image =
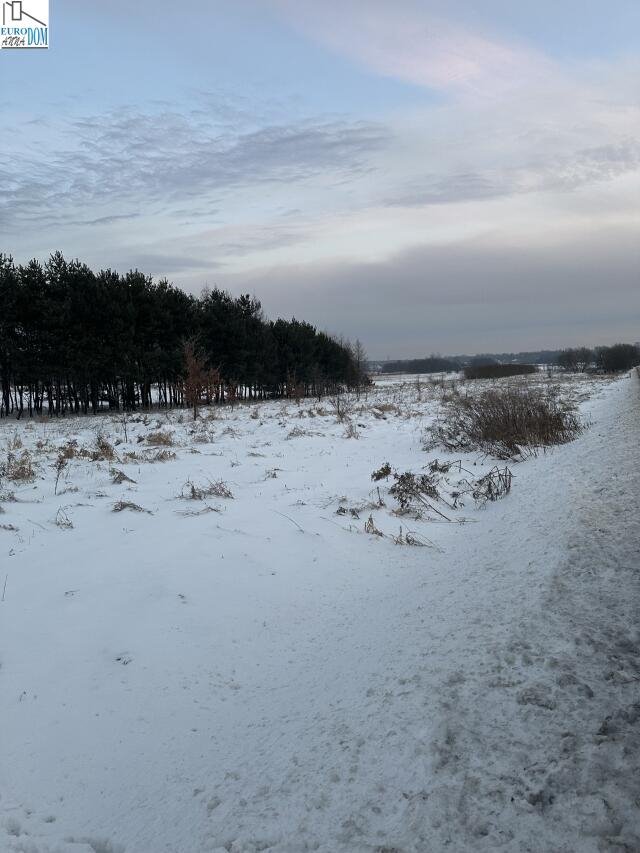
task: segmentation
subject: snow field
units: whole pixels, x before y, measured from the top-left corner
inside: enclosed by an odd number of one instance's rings
[[[636,729],[638,693],[638,534],[629,505],[638,494],[638,377],[612,383],[584,376],[563,380],[563,393],[576,399],[593,426],[574,442],[515,466],[512,494],[479,510],[471,500],[450,515],[466,524],[396,516],[387,480],[379,483],[383,507],[370,474],[384,462],[415,473],[444,452],[422,450],[422,432],[440,413],[444,385],[407,377],[384,378],[373,391],[349,402],[350,414],[339,424],[329,401],[275,402],[202,412],[195,425],[187,412],[130,416],[124,421],[110,416],[41,423],[0,422],[0,445],[33,455],[34,481],[2,484],[0,528],[0,584],[7,584],[0,610],[0,850],[45,853],[134,853],[358,851],[638,850]],[[101,434],[118,458],[95,461],[75,455],[63,468],[55,494],[55,460],[68,440],[93,450]],[[203,490],[222,481],[233,495],[186,499],[190,483]],[[393,542],[401,526],[432,546],[413,547]],[[466,454],[463,466],[484,474],[496,461]],[[364,533],[369,514],[383,537]],[[143,508],[112,512],[118,500]],[[152,460],[158,452],[176,455],[164,462]],[[114,483],[114,471],[136,482]],[[517,383],[548,383],[540,375]]]

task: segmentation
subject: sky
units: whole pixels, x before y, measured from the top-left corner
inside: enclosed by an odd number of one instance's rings
[[[636,0],[421,0],[109,0],[50,0],[50,50],[0,52],[0,249],[21,262],[59,250],[96,268],[139,269],[197,294],[206,285],[256,295],[268,316],[305,319],[321,329],[362,342],[371,358],[539,349],[640,340],[640,3]]]

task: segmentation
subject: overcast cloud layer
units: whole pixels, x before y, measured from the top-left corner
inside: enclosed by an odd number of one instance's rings
[[[3,111],[0,174],[0,247],[21,261],[59,249],[96,267],[139,268],[196,292],[205,284],[256,293],[269,315],[300,316],[337,334],[361,338],[372,357],[532,348],[640,339],[640,126],[639,81],[640,5],[633,0],[523,4],[494,0],[423,0],[242,0],[236,3],[187,0],[179,6],[154,0],[94,4],[57,0],[51,4],[51,50],[0,52]]]

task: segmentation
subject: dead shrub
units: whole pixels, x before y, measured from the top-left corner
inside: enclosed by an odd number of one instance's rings
[[[78,445],[77,440],[73,439],[68,441],[58,449],[58,459],[68,461],[75,458],[78,453]]]
[[[353,407],[348,398],[341,394],[337,394],[329,400],[333,415],[340,424],[352,414]]]
[[[72,529],[74,525],[70,518],[68,516],[64,508],[60,507],[57,512],[54,521],[55,525],[62,529]]]
[[[36,472],[33,464],[31,455],[28,450],[23,450],[20,454],[13,451],[8,451],[6,459],[0,467],[0,474],[10,481],[19,482],[29,482],[36,478]]]
[[[345,428],[344,435],[345,438],[349,439],[353,438],[358,439],[360,435],[355,424],[351,421],[348,421]]]
[[[131,478],[122,471],[117,469],[113,468],[110,472],[112,478],[112,482],[117,485],[125,483],[135,483],[136,481]]]
[[[475,395],[457,396],[447,402],[444,420],[430,430],[430,437],[451,451],[480,451],[500,459],[522,458],[535,454],[538,448],[570,442],[581,432],[583,428],[572,407],[560,401],[557,395],[536,389],[505,388],[489,390]]]
[[[55,473],[55,477],[54,494],[57,495],[59,480],[68,465],[68,458],[61,448],[53,465]]]
[[[341,516],[348,515],[356,519],[360,518],[359,512],[362,511],[362,507],[354,507],[338,506],[340,507],[336,510],[336,514]]]
[[[124,501],[120,500],[115,503],[112,508],[112,511],[118,513],[126,510],[141,513],[153,514],[148,510],[132,502]]]
[[[173,434],[166,430],[159,430],[149,433],[146,437],[146,441],[149,445],[158,447],[163,446],[167,447],[175,445]]]
[[[385,535],[376,527],[371,514],[369,517],[365,523],[364,528],[366,533],[382,537]]]
[[[19,450],[23,448],[23,443],[21,438],[17,430],[14,433],[13,437],[8,440],[7,445],[7,449],[11,451]]]
[[[96,438],[95,448],[91,455],[92,461],[114,461],[117,457],[113,446],[103,434],[99,433]]]
[[[388,479],[392,472],[390,464],[391,463],[385,462],[380,468],[372,472],[371,477],[372,481],[378,482],[383,479]]]
[[[500,470],[497,466],[473,483],[472,495],[475,501],[480,505],[490,501],[495,501],[509,494],[511,489],[512,477],[512,472],[506,467]]]
[[[144,461],[152,463],[159,462],[166,462],[172,460],[176,458],[176,454],[172,451],[163,449],[151,454],[145,455]]]
[[[399,504],[401,510],[407,510],[417,503],[425,506],[429,506],[429,500],[438,500],[440,496],[435,482],[429,474],[417,475],[407,471],[401,474],[394,473],[395,482],[389,491]]]
[[[396,545],[403,545],[417,547],[433,547],[433,543],[431,541],[417,533],[410,531],[403,532],[402,526],[400,526],[399,533],[398,535],[392,535],[391,537]]]
[[[188,479],[182,486],[179,497],[183,499],[194,500],[203,500],[208,497],[214,497],[232,499],[233,495],[230,489],[222,480],[218,481],[208,481],[202,485],[198,485]]]
[[[307,431],[299,427],[295,427],[286,435],[286,440],[290,440],[294,438],[301,437],[309,435]]]

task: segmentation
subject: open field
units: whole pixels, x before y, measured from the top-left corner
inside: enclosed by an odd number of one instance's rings
[[[196,423],[187,411],[0,423],[0,592],[0,850],[28,853],[303,853],[417,853],[451,851],[595,851],[640,849],[640,711],[638,467],[639,379],[537,374],[488,382],[461,382],[455,377],[381,377],[366,395],[202,409]],[[537,388],[576,408],[586,428],[575,440],[517,461],[494,458],[479,451],[449,452],[432,439],[454,394],[506,387]],[[428,490],[398,493],[393,472],[429,476]],[[484,486],[495,473],[509,472],[509,493],[489,496]]]

